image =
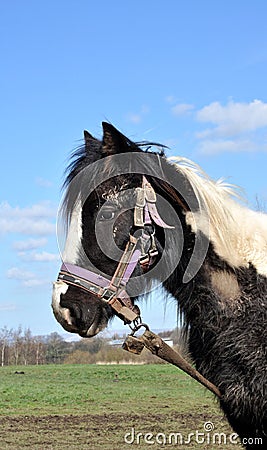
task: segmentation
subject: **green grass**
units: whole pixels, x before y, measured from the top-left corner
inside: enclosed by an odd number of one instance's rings
[[[217,431],[231,431],[224,420],[212,395],[203,387],[174,367],[167,365],[48,365],[50,366],[5,367],[0,369],[0,430],[1,449],[17,450],[27,448],[39,450],[52,449],[90,449],[101,448],[105,450],[132,448],[124,442],[124,435],[134,427],[138,432],[167,433],[178,431],[189,432],[196,429],[203,430],[203,423],[209,421],[214,423]],[[135,442],[135,448],[145,449],[158,446],[143,443],[139,445]],[[15,375],[15,371],[24,370],[24,375]],[[198,448],[193,446],[187,445],[185,449]],[[202,449],[214,447],[202,445]]]
[[[183,404],[183,410],[189,412],[194,407],[198,408],[205,402],[213,411],[215,407],[210,394],[190,378],[171,366],[165,365],[144,365],[138,366],[110,365],[50,365],[48,366],[34,366],[13,368],[5,367],[0,370],[1,381],[0,394],[0,414],[17,415],[26,413],[32,415],[80,413],[88,414],[88,408],[96,414],[100,414],[108,410],[124,412],[129,412],[129,406],[131,402],[131,411],[135,412],[147,404],[148,399],[153,399],[153,408],[160,406],[164,403],[175,410]],[[22,370],[26,373],[22,375],[14,374],[15,370]]]

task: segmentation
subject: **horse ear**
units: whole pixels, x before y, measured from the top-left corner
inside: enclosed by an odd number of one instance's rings
[[[126,152],[128,147],[129,147],[129,139],[117,130],[114,126],[109,123],[105,122],[102,123],[103,131],[103,135],[102,148],[103,154],[104,152],[106,156]]]
[[[96,145],[94,145],[98,142],[99,144],[99,141],[94,137],[86,130],[84,130],[84,136],[85,148],[87,153],[91,153],[91,152],[95,151]]]
[[[90,143],[93,139],[95,142],[96,138],[95,138],[86,130],[84,130],[84,138],[85,144]]]

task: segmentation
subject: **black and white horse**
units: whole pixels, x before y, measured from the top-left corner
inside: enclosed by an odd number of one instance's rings
[[[252,443],[255,438],[262,438],[262,448],[267,448],[267,216],[244,207],[235,197],[235,190],[221,182],[213,182],[198,166],[183,158],[167,159],[162,152],[153,153],[148,145],[133,143],[110,124],[103,123],[103,140],[99,141],[85,131],[85,145],[76,151],[65,182],[66,193],[62,209],[67,229],[66,243],[63,254],[63,263],[58,280],[54,285],[52,306],[57,319],[66,330],[88,337],[93,336],[103,329],[115,314],[127,322],[136,321],[140,312],[134,302],[156,283],[161,283],[177,301],[187,326],[190,353],[198,371],[218,387],[222,395],[221,406],[233,428],[247,444],[248,449],[261,447]]]

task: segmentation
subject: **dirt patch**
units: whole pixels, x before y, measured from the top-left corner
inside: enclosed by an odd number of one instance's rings
[[[6,416],[0,417],[0,435],[1,449],[12,450],[28,449],[33,450],[83,450],[87,449],[118,450],[134,447],[144,450],[150,448],[163,448],[155,441],[153,446],[145,441],[144,436],[148,433],[152,434],[151,441],[158,435],[162,440],[164,435],[169,436],[170,433],[180,433],[186,436],[197,429],[203,432],[203,424],[210,421],[210,414],[181,414],[174,412],[168,412],[166,407],[166,414],[146,414],[134,415],[130,414],[76,415],[63,416],[59,415],[42,416],[38,417],[34,416]],[[216,431],[230,434],[232,432],[222,416],[217,415],[212,418],[213,422],[216,426]],[[184,448],[188,449],[199,448],[197,444],[193,445],[189,444],[181,446],[177,444],[177,448]],[[201,449],[215,449],[221,447],[202,444]],[[167,443],[163,447],[174,448],[174,446]],[[227,446],[227,450],[238,448],[235,446]],[[127,442],[124,441],[127,433]]]

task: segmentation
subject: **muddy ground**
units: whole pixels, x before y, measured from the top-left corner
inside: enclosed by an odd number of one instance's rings
[[[166,414],[131,415],[108,414],[98,415],[54,415],[35,417],[37,416],[0,416],[0,450],[18,450],[22,449],[39,450],[83,450],[88,449],[117,450],[133,448],[144,450],[154,448],[166,448],[195,449],[199,448],[206,450],[239,449],[239,445],[207,443],[208,435],[207,430],[204,435],[205,442],[197,444],[194,438],[188,443],[173,440],[172,445],[168,443],[170,433],[182,433],[185,441],[189,432],[197,429],[203,433],[203,424],[211,421],[210,413],[204,414],[182,414],[166,411]],[[211,419],[216,423],[216,432],[222,432],[230,435],[232,431],[223,417],[218,415]]]

